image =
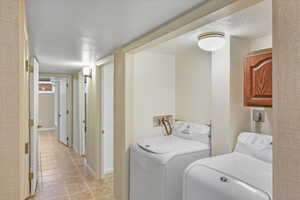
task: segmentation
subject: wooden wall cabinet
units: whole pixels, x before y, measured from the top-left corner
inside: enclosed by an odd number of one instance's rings
[[[256,51],[248,54],[245,59],[244,74],[244,106],[272,107],[272,49],[265,49],[263,50]]]

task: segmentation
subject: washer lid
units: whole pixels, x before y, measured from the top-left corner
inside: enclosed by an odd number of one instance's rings
[[[163,154],[181,152],[192,152],[198,150],[199,150],[199,148],[207,149],[209,147],[208,146],[202,143],[195,141],[186,140],[175,136],[161,136],[159,137],[147,138],[137,141],[138,146],[147,151],[156,154]]]
[[[207,144],[209,144],[210,127],[208,125],[202,124],[198,124],[190,122],[176,121],[174,124],[173,131],[173,135],[174,135],[181,138],[186,139],[197,141]]]

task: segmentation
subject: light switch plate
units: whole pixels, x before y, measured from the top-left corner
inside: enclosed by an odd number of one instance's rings
[[[253,121],[258,122],[264,122],[265,120],[265,111],[263,110],[254,109],[252,112]]]

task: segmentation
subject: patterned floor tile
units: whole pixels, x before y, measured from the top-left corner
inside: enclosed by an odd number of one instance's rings
[[[52,132],[40,133],[41,166],[41,171],[36,196],[31,200],[113,200],[113,175],[111,174],[106,176],[105,180],[97,180],[85,165],[85,159],[71,149],[60,143]]]

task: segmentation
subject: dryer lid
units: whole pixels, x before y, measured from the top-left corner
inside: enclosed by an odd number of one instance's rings
[[[202,168],[200,167],[205,167],[223,174],[225,178],[226,176],[234,179],[239,180],[250,186],[249,189],[254,188],[258,189],[266,193],[271,197],[272,195],[272,166],[270,163],[264,162],[251,156],[250,156],[236,152],[227,154],[210,158],[203,159],[195,162],[189,166],[185,173],[186,173],[185,177],[190,177],[194,179],[194,180],[199,179],[199,182],[201,182],[201,175]],[[218,181],[219,179],[213,179]]]
[[[256,158],[269,163],[272,163],[272,136],[268,135],[261,134],[249,132],[244,132],[239,135],[237,144],[235,150],[235,152],[237,152],[249,155]]]

